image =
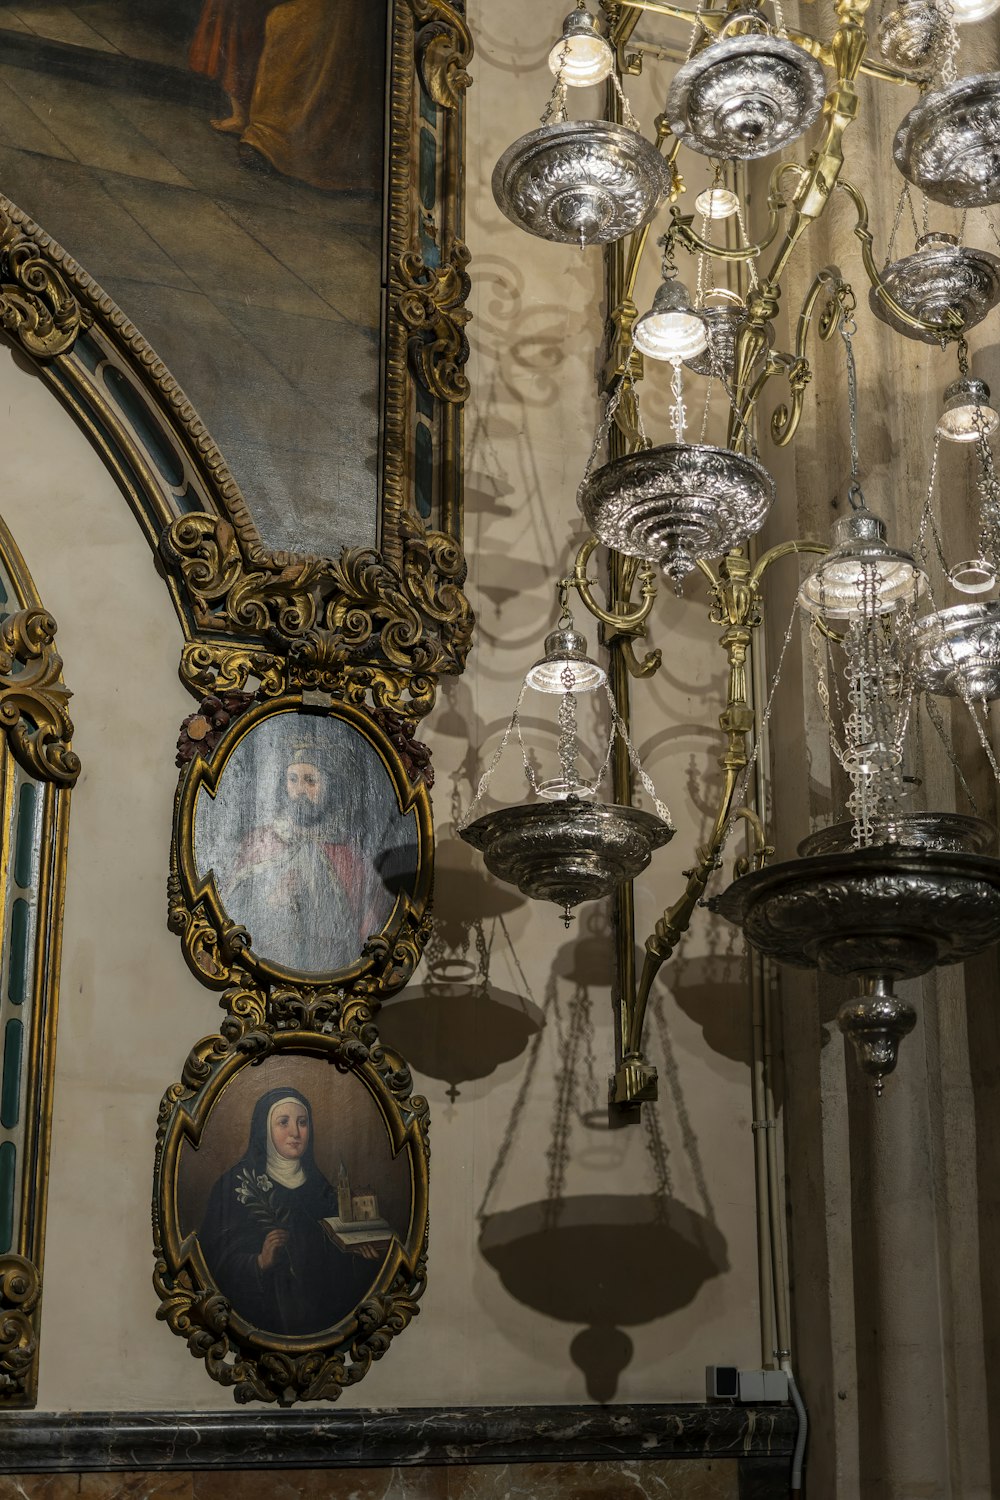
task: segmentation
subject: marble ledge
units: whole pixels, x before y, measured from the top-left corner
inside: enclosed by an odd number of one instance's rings
[[[610,1500],[743,1500],[735,1460],[694,1460],[559,1465],[545,1464],[387,1469],[224,1472],[36,1475],[0,1477],[0,1500]]]
[[[795,1415],[789,1406],[752,1407],[691,1403],[669,1405],[424,1408],[370,1410],[330,1408],[279,1412],[267,1408],[227,1413],[170,1412],[164,1413],[120,1412],[0,1414],[0,1474],[144,1470],[366,1468],[543,1463],[547,1464],[738,1459],[743,1475],[786,1463],[794,1445]]]

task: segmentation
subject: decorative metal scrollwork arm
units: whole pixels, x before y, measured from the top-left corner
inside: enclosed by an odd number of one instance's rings
[[[911,328],[937,336],[944,342],[962,338],[965,322],[958,311],[952,308],[946,309],[943,322],[926,320],[914,315],[895,300],[886,287],[875,262],[873,237],[869,228],[867,204],[859,188],[841,178],[836,185],[850,197],[855,206],[857,217],[854,232],[861,245],[862,261],[869,280],[879,299],[895,318]]]

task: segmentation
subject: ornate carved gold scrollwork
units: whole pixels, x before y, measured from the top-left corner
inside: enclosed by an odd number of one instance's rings
[[[284,658],[253,648],[195,642],[186,642],[181,655],[180,674],[183,683],[195,693],[242,693],[253,678],[259,683],[259,694],[264,697],[280,696],[287,688],[287,664]]]
[[[181,516],[162,533],[161,551],[165,561],[179,570],[187,587],[198,624],[207,628],[261,634],[271,629],[288,638],[295,638],[314,623],[317,607],[314,587],[323,570],[322,558],[258,560],[251,558],[232,524],[223,518],[198,513]]]
[[[11,216],[0,210],[0,324],[32,357],[49,358],[67,352],[73,345],[81,329],[89,323],[72,291],[44,245],[25,234]]]
[[[41,1281],[39,1269],[30,1261],[16,1254],[0,1255],[0,1405],[14,1405],[32,1399],[36,1380],[35,1366],[38,1354],[37,1334],[33,1317],[41,1296]]]
[[[456,109],[471,80],[467,67],[473,55],[473,44],[469,29],[458,9],[442,0],[410,0],[418,29],[415,41],[417,64],[422,82],[430,98],[442,108]]]
[[[409,251],[400,258],[396,276],[402,289],[397,299],[397,309],[411,333],[408,343],[409,358],[413,371],[430,394],[454,404],[462,404],[468,397],[470,384],[464,370],[469,356],[469,343],[463,329],[472,316],[465,305],[471,285],[466,269],[471,256],[463,241],[454,240],[445,263],[439,266],[428,266],[418,252]]]
[[[11,615],[0,628],[0,725],[6,732],[11,751],[23,768],[36,778],[71,787],[80,775],[81,762],[69,745],[74,729],[65,705],[72,694],[61,680],[62,658],[53,646],[57,627],[54,619],[44,608],[32,607]]]
[[[425,713],[433,703],[434,679],[440,672],[460,672],[471,644],[474,616],[462,592],[466,564],[459,543],[441,532],[427,532],[411,517],[399,523],[403,544],[401,571],[370,549],[346,549],[336,560],[308,558],[290,562],[250,558],[230,522],[199,512],[176,519],[163,534],[160,547],[166,562],[180,570],[201,626],[222,631],[262,634],[291,659],[245,645],[237,648],[200,642],[187,645],[182,662],[182,678],[196,690],[242,688],[252,676],[260,681],[263,695],[276,697],[287,684],[343,693],[356,702],[369,690],[377,703],[410,715]]]
[[[153,1196],[154,1286],[161,1302],[157,1315],[204,1362],[211,1377],[232,1390],[238,1403],[258,1400],[285,1405],[304,1400],[336,1400],[344,1388],[359,1381],[416,1313],[426,1281],[427,1209],[427,1100],[410,1094],[412,1079],[403,1061],[382,1048],[363,1003],[345,1007],[336,995],[276,995],[265,1019],[250,992],[242,992],[248,1001],[240,1018],[231,1013],[222,1035],[206,1038],[191,1051],[180,1081],[167,1089],[159,1109]],[[314,1059],[360,1079],[385,1123],[392,1155],[407,1154],[412,1204],[406,1236],[394,1240],[364,1297],[334,1328],[292,1339],[249,1325],[216,1286],[196,1236],[179,1223],[177,1181],[184,1142],[202,1143],[215,1103],[243,1070],[274,1056]]]

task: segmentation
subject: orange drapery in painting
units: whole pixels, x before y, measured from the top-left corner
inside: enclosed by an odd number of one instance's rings
[[[205,0],[199,23],[190,47],[189,60],[192,69],[217,81],[230,97],[236,110],[246,117],[256,80],[258,64],[264,47],[267,15],[275,0]]]
[[[247,116],[240,143],[256,152],[280,173],[323,190],[381,190],[384,123],[382,103],[385,65],[384,27],[386,8],[377,0],[243,0],[206,0],[190,54],[191,67],[216,79]]]

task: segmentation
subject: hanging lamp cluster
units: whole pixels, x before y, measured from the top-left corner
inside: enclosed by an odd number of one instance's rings
[[[999,10],[1000,0],[897,0],[878,26],[882,65],[866,62],[863,14],[825,40],[787,29],[778,0],[731,0],[725,10],[660,7],[691,22],[689,54],[671,79],[653,142],[644,138],[621,84],[623,34],[610,10],[601,21],[579,0],[547,56],[554,86],[539,128],[513,143],[496,165],[492,191],[503,214],[530,234],[582,247],[632,240],[608,261],[622,300],[608,311],[613,347],[604,408],[576,496],[591,537],[617,556],[610,577],[641,578],[645,597],[656,566],[678,592],[697,566],[713,581],[714,605],[730,655],[726,801],[683,897],[649,942],[642,980],[629,1002],[641,1020],[654,974],[683,931],[736,822],[761,820],[742,803],[759,738],[737,788],[732,777],[754,719],[745,699],[744,639],[759,622],[758,573],[776,557],[815,544],[781,543],[753,569],[742,553],[770,516],[776,487],[758,453],[752,416],[761,392],[777,371],[787,375],[792,395],[771,415],[770,434],[781,445],[794,437],[810,373],[804,345],[821,295],[820,337],[839,329],[846,352],[852,453],[847,512],[835,523],[829,549],[802,581],[795,605],[807,622],[818,692],[836,764],[845,781],[844,817],[804,839],[797,858],[767,869],[763,829],[730,888],[710,903],[760,949],[780,959],[855,978],[859,991],[841,1008],[840,1023],[880,1088],[916,1015],[893,991],[897,981],[967,957],[1000,937],[1000,870],[989,830],[975,817],[908,805],[916,779],[906,768],[915,713],[939,696],[964,699],[998,778],[982,706],[1000,693],[1000,600],[936,607],[928,547],[933,539],[945,586],[969,594],[989,592],[1000,577],[1000,493],[989,440],[1000,424],[987,384],[968,368],[964,336],[1000,306],[1000,257],[965,239],[967,215],[1000,202],[1000,73],[958,77],[959,29]],[[568,921],[575,904],[613,890],[642,870],[673,828],[636,756],[614,696],[568,615],[564,610],[540,660],[529,669],[501,745],[480,784],[461,835],[483,851],[489,870],[534,897],[556,901]],[[959,376],[945,390],[937,424],[926,522],[910,551],[896,544],[860,489],[852,293],[835,267],[819,271],[801,312],[793,352],[773,352],[780,274],[805,229],[828,208],[838,184],[856,205],[873,315],[910,340],[959,348]],[[919,83],[922,97],[900,122],[892,149],[903,183],[883,269],[875,266],[864,198],[840,173],[859,69]],[[970,454],[978,479],[977,541],[967,558],[947,559],[930,502],[941,451]],[[785,160],[771,174],[766,226],[754,242],[747,232],[735,166],[783,152],[822,118],[823,136],[805,166]],[[540,778],[523,742],[519,709],[528,689],[558,696],[558,775]],[[471,818],[510,737],[516,732],[532,802]],[[579,772],[577,696],[603,690],[612,717],[607,752],[596,777]],[[596,796],[617,735],[654,804],[656,815]],[[636,312],[636,270],[649,227],[667,197],[673,205],[652,305]],[[669,440],[647,437],[637,381],[667,366]],[[683,185],[675,164],[682,148],[709,160],[711,179],[692,198],[699,228],[675,206]],[[568,90],[605,82],[611,114],[571,121],[567,113]],[[708,381],[699,441],[689,441],[685,371]],[[650,1070],[623,1032],[621,1069],[646,1090]],[[618,594],[610,616],[594,605],[577,574],[582,599],[606,623],[645,619]],[[728,401],[726,442],[707,441],[713,391]],[[892,257],[897,230],[907,206],[915,229],[913,252]],[[929,204],[961,211],[958,233],[930,226]],[[674,261],[680,247],[696,256],[697,278],[681,278]],[[722,261],[735,285],[715,286],[712,267]],[[775,266],[765,275],[760,258],[773,243]],[[922,196],[923,225],[919,227],[910,189]]]

